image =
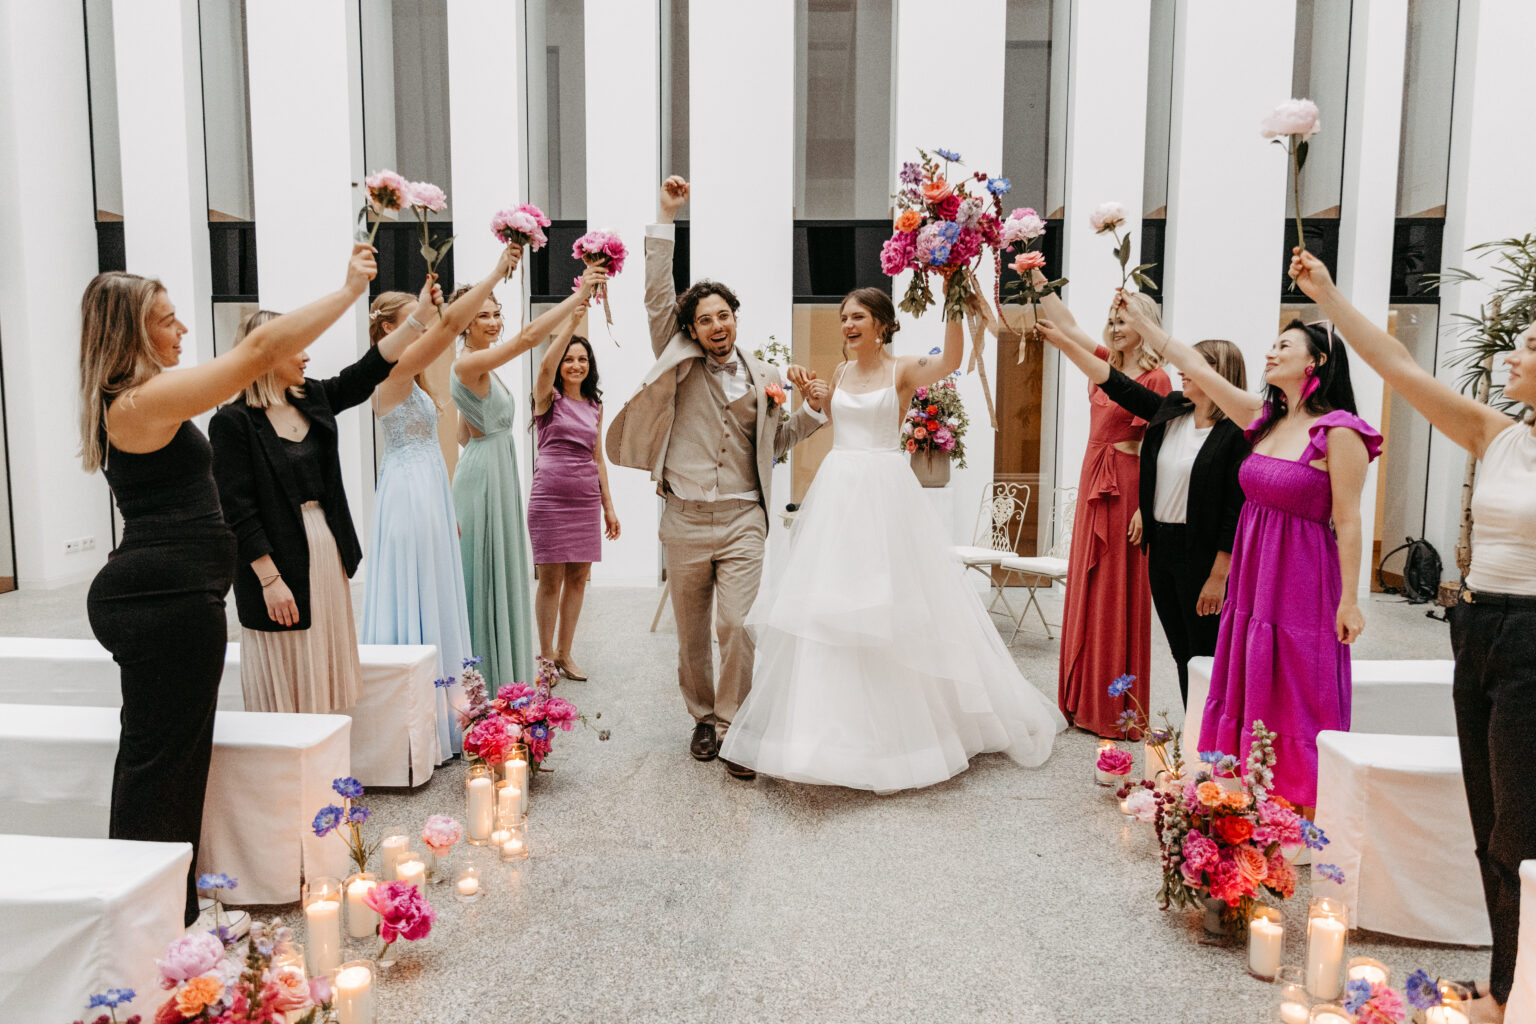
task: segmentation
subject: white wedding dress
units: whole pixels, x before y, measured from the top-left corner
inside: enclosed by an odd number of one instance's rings
[[[1027,767],[1049,758],[1055,734],[1067,725],[1056,706],[1021,675],[951,550],[943,525],[924,496],[900,442],[901,411],[893,367],[892,385],[857,395],[838,388],[830,401],[834,441],[792,525],[789,557],[776,586],[760,592],[746,620],[757,644],[753,686],[726,734],[719,756],[786,780],[887,792],[929,786],[959,774],[977,752],[1000,751]]]

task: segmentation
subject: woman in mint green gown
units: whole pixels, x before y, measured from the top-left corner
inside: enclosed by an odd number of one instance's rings
[[[452,486],[459,531],[472,646],[492,695],[502,686],[518,681],[533,682],[537,641],[532,624],[532,566],[516,451],[521,434],[515,430],[515,398],[494,371],[544,340],[590,298],[607,273],[600,268],[588,268],[577,291],[506,341],[499,341],[503,325],[500,304],[492,297],[487,299],[464,334],[464,348],[454,363],[450,386],[451,397],[460,414],[459,438],[462,448]]]

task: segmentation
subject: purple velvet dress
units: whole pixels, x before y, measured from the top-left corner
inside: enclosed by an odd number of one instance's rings
[[[1332,500],[1330,474],[1309,464],[1325,457],[1329,427],[1347,427],[1360,433],[1371,459],[1380,454],[1381,436],[1362,419],[1337,410],[1321,417],[1310,429],[1311,444],[1295,461],[1252,453],[1243,463],[1238,474],[1246,499],[1237,528],[1210,689],[1201,726],[1200,748],[1234,754],[1246,761],[1254,719],[1276,734],[1275,791],[1293,803],[1314,806],[1317,788],[1317,734],[1323,730],[1349,730],[1351,709],[1350,650],[1336,639],[1336,618],[1342,587],[1338,546],[1331,522]]]
[[[557,391],[548,411],[535,418],[537,433],[537,453],[526,516],[534,563],[596,562],[601,560],[602,505],[598,469],[594,460],[601,406],[592,402],[574,401]]]

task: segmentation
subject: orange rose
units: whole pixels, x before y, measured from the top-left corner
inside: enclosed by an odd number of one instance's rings
[[[190,979],[176,995],[177,1008],[187,1017],[195,1016],[208,1006],[217,1002],[223,994],[223,984],[215,978],[204,975]]]
[[[786,399],[786,395],[782,387],[777,382],[771,382],[765,386],[764,390],[775,406],[782,405]]]
[[[921,223],[921,216],[915,210],[905,210],[897,217],[894,223],[894,230],[901,232],[908,232],[915,231]]]
[[[1221,807],[1224,790],[1218,784],[1212,781],[1208,781],[1199,784],[1197,788],[1197,794],[1201,802],[1208,807]]]
[[[1221,805],[1227,808],[1240,811],[1247,809],[1251,802],[1251,797],[1247,792],[1240,790],[1236,791],[1225,791],[1221,798]]]
[[[925,184],[922,188],[922,194],[927,203],[937,203],[953,194],[953,187],[942,177],[937,177],[931,183]]]
[[[1239,846],[1234,851],[1234,861],[1242,877],[1255,886],[1264,881],[1268,874],[1267,860],[1261,852],[1251,846]]]

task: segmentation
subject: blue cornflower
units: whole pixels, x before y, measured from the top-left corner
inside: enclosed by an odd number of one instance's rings
[[[1408,976],[1405,985],[1405,993],[1409,1003],[1418,1009],[1425,1009],[1438,1005],[1442,1002],[1442,994],[1434,979],[1424,969],[1418,969]]]
[[[478,656],[473,656],[463,659],[462,666],[463,668],[468,669],[481,663],[483,659]]]
[[[915,185],[920,183],[922,179],[922,171],[919,164],[911,161],[904,163],[899,173],[899,181],[905,185]]]
[[[225,925],[219,925],[216,929],[210,930],[210,933],[215,935],[226,948],[233,946],[239,940],[230,927]]]
[[[1123,695],[1130,690],[1136,677],[1130,674],[1125,674],[1115,679],[1108,687],[1108,695],[1111,697],[1118,697]]]
[[[531,738],[537,740],[543,740],[548,738],[549,734],[549,729],[547,723],[541,722],[528,727],[528,731]]]
[[[323,837],[331,832],[342,822],[344,815],[342,808],[332,805],[327,805],[320,810],[315,817],[312,827],[317,837]]]
[[[354,799],[361,797],[364,791],[362,784],[356,779],[352,777],[344,777],[333,780],[333,790],[343,798]]]
[[[942,351],[940,347],[935,346],[930,349],[928,355],[940,355]]]
[[[1346,985],[1346,996],[1343,1007],[1352,1014],[1357,1014],[1364,1005],[1370,1000],[1372,993],[1372,986],[1370,982],[1363,979],[1353,979]]]
[[[1343,884],[1345,880],[1345,875],[1343,871],[1335,865],[1329,864],[1320,864],[1315,867],[1315,872],[1323,877],[1337,884]]]
[[[987,189],[994,195],[1000,197],[1007,194],[1011,189],[1011,181],[1007,178],[990,178],[987,183]]]
[[[527,695],[519,698],[511,702],[509,706],[510,709],[519,709],[524,707],[531,703],[533,699],[531,695]]]
[[[1238,758],[1234,755],[1223,755],[1216,763],[1213,769],[1214,773],[1231,776],[1237,772],[1238,766]]]
[[[1330,842],[1322,831],[1311,821],[1307,819],[1301,819],[1301,827],[1306,847],[1316,850],[1320,850]]]
[[[350,823],[361,824],[367,821],[371,813],[369,809],[363,806],[354,806],[349,809],[347,820]]]
[[[947,263],[951,250],[951,246],[947,243],[939,243],[932,248],[929,263],[932,266],[942,266]]]
[[[939,227],[937,233],[939,237],[952,244],[958,237],[962,229],[958,223],[953,221],[945,221]]]
[[[237,880],[223,873],[204,873],[199,875],[196,887],[201,890],[233,889],[237,887]]]
[[[1215,764],[1220,761],[1226,756],[1220,751],[1213,750],[1211,751],[1201,751],[1198,755],[1200,762],[1206,764]]]
[[[456,682],[455,677],[450,676],[446,678],[434,680],[433,687],[440,688],[446,688],[451,686]]]
[[[131,1002],[136,996],[135,990],[124,988],[113,988],[104,993],[91,995],[89,999],[88,1008],[95,1008],[102,1007],[114,1009],[118,1006]]]
[[[935,151],[937,155],[949,162],[960,162],[961,156],[956,152],[940,148]]]

